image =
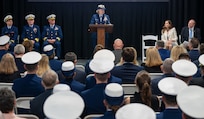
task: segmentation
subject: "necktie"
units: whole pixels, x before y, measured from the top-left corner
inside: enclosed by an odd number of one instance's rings
[[[189,37],[190,39],[193,38],[193,30],[191,28],[190,31]]]
[[[102,16],[100,16],[100,22],[102,22]]]

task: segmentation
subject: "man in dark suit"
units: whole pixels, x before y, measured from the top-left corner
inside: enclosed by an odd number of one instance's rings
[[[159,83],[159,85],[158,83],[159,88],[163,94],[162,96],[162,100],[165,105],[165,110],[156,115],[157,117],[157,119],[182,119],[182,113],[177,104],[176,97],[179,92],[184,89],[188,87],[186,83],[183,81],[182,81],[179,79],[171,77],[169,77],[162,79]]]
[[[56,55],[58,58],[59,59],[60,59],[61,53],[61,41],[63,37],[63,35],[62,31],[61,26],[55,24],[56,15],[54,14],[50,14],[52,15],[47,16],[47,19],[49,23],[49,25],[45,26],[44,26],[42,34],[42,37],[44,41],[43,44],[43,48],[46,45],[50,44],[54,46],[56,49]]]
[[[91,19],[90,24],[112,24],[110,23],[110,19],[109,15],[105,14],[105,10],[106,10],[105,6],[101,4],[102,5],[98,5],[96,12],[98,14],[94,14]],[[97,39],[97,34],[96,33],[92,33],[91,37],[92,41],[92,47],[94,48],[96,46],[97,42],[96,43]],[[105,37],[106,37],[106,41],[105,41],[107,45],[108,39],[108,34],[106,34]]]
[[[124,45],[122,40],[118,38],[116,39],[115,40],[113,46],[114,50],[112,52],[114,53],[115,57],[115,62],[114,60],[115,65],[120,62],[121,58],[121,56],[122,50]]]
[[[169,50],[164,48],[165,44],[163,40],[158,40],[156,43],[156,48],[157,48],[163,62],[166,58],[169,58],[170,56],[170,51]]]
[[[13,17],[11,15],[7,15],[4,19],[4,21],[6,24],[6,26],[2,28],[2,34],[0,35],[8,35],[10,38],[10,43],[11,41],[10,47],[10,51],[13,51],[15,46],[18,42],[17,40],[18,36],[18,28],[14,26],[13,25]]]
[[[39,117],[39,119],[44,119],[46,117],[43,111],[43,106],[45,101],[53,92],[53,87],[59,82],[57,74],[52,70],[49,70],[43,74],[42,79],[42,85],[44,86],[45,90],[45,92],[44,92],[38,96],[36,97],[32,100],[31,99],[30,105],[30,109],[31,113]]]
[[[195,27],[196,23],[194,19],[191,19],[190,21],[189,19],[188,26],[182,28],[181,35],[181,42],[183,43],[185,41],[189,41],[189,39],[196,38],[201,42],[201,34],[200,29]]]
[[[26,72],[25,71],[24,64],[21,59],[25,52],[25,47],[21,44],[17,44],[14,48],[14,52],[15,62],[19,72],[22,73]]]
[[[189,50],[191,51],[188,52],[191,60],[192,62],[196,60],[198,60],[198,59],[200,55],[198,47],[199,47],[200,43],[198,39],[196,38],[192,38],[189,42],[188,47],[189,45]]]

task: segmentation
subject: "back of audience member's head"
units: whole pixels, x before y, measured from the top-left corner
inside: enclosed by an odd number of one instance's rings
[[[15,95],[15,93],[10,89],[6,88],[2,88],[1,90],[0,88],[0,109],[2,113],[8,113],[13,112],[13,111],[15,104],[16,101],[14,100],[16,100]]]
[[[75,65],[77,61],[77,55],[73,52],[67,52],[65,55],[65,61],[72,61]]]
[[[133,48],[131,47],[125,47],[122,52],[122,57],[125,63],[126,62],[133,62],[135,58],[135,52]]]
[[[14,58],[10,53],[8,53],[4,55],[3,56],[1,60],[0,65],[1,69],[0,67],[0,73],[8,74],[12,74],[17,71],[18,71]]]
[[[116,39],[115,40],[113,46],[114,50],[118,49],[122,49],[124,45],[122,40],[118,38]]]
[[[164,74],[167,73],[169,74],[173,73],[172,66],[172,65],[174,61],[170,58],[166,58],[168,59],[165,59],[162,66],[161,67],[162,70]]]
[[[99,44],[97,44],[94,49],[93,54],[93,55],[98,51],[105,48],[103,45]]]
[[[199,40],[196,38],[192,38],[189,43],[189,49],[191,50],[195,48],[198,48],[200,44]]]
[[[157,49],[153,47],[151,47],[147,49],[146,52],[146,59],[145,64],[147,67],[158,66],[163,64],[161,63],[163,63],[160,55]]]
[[[25,40],[25,42],[24,40],[22,44],[25,48],[25,53],[29,52],[33,50],[33,46],[34,46],[31,40]]]
[[[156,43],[156,47],[157,49],[164,48],[165,44],[163,40],[158,40]]]
[[[135,82],[139,89],[139,92],[141,92],[140,95],[143,103],[151,107],[151,94],[152,96],[151,89],[151,84],[150,86],[151,82],[151,78],[148,73],[149,72],[147,72],[143,70],[139,72],[138,72],[135,78]]]
[[[23,55],[25,52],[25,47],[21,44],[17,44],[14,48],[14,54],[17,55]]]
[[[48,89],[51,88],[52,88],[59,82],[58,77],[58,76],[55,71],[51,70],[49,70],[45,72],[42,76],[42,83],[44,87]]]
[[[171,53],[170,58],[171,58],[175,61],[177,61],[179,59],[179,55],[182,53],[187,53],[187,51],[184,47],[180,46],[174,46],[171,51]]]
[[[49,63],[49,59],[47,55],[43,54],[41,54],[42,56],[41,60],[38,62],[38,69],[36,73],[38,76],[42,76],[44,72],[45,72],[50,69]]]
[[[204,43],[201,43],[199,49],[199,51],[200,55],[204,54]]]
[[[190,57],[188,53],[182,53],[179,55],[179,59],[185,59],[191,61]]]

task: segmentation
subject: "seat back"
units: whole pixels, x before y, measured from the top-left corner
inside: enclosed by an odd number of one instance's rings
[[[0,83],[0,90],[2,88],[6,88],[6,87],[10,89],[12,89],[13,83]]]
[[[19,117],[29,119],[40,119],[36,116],[31,114],[18,114],[20,115],[16,115]]]
[[[30,100],[31,100],[35,97],[20,97],[16,99],[16,106],[15,110],[18,115],[17,108],[30,109]]]
[[[124,95],[127,96],[133,97],[132,96],[136,93],[134,92],[139,92],[138,87],[137,88],[136,84],[122,84],[123,89],[124,91]]]
[[[85,115],[84,119],[94,119],[94,118],[103,116],[103,114],[91,114],[86,116]]]
[[[151,80],[158,78],[161,78],[163,75],[163,73],[149,73],[149,75],[151,78]]]
[[[82,65],[76,65],[75,67],[79,70],[83,71],[84,73],[85,71],[85,67]]]
[[[144,62],[146,58],[146,48],[147,50],[150,46],[151,47],[155,46],[156,42],[158,39],[158,35],[142,35],[142,62]]]

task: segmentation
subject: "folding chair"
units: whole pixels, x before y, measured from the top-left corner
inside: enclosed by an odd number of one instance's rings
[[[156,42],[158,39],[158,35],[154,36],[156,35],[142,35],[142,62],[144,62],[146,58],[146,52],[145,54],[146,50],[147,49],[150,47],[151,47],[155,46]]]
[[[30,100],[31,100],[35,97],[20,97],[16,99],[16,105],[15,110],[17,115],[18,113],[17,108],[28,109],[29,111],[30,107]]]
[[[163,75],[163,73],[149,73],[149,75],[151,78],[151,80],[158,78],[161,78]]]
[[[103,116],[103,114],[91,114],[86,116],[85,115],[84,119],[94,119],[94,118]]]
[[[124,92],[125,97],[126,96],[130,96],[130,97],[134,96],[135,92],[139,92],[139,90],[137,86],[135,85],[137,84],[122,84],[122,85]]]
[[[2,88],[6,88],[6,87],[10,89],[12,89],[13,83],[0,83],[0,90]]]
[[[76,69],[80,70],[84,72],[85,72],[85,67],[82,65],[76,65],[76,67],[75,65]]]
[[[29,119],[40,119],[36,116],[31,114],[18,114],[20,115],[16,115],[19,117]]]

